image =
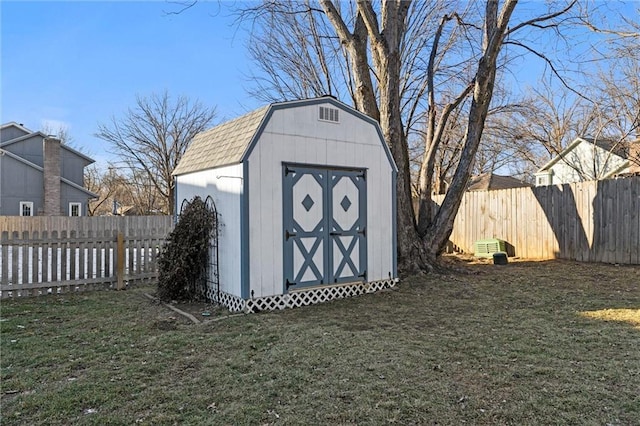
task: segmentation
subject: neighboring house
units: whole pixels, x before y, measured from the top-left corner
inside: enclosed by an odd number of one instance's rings
[[[535,173],[535,185],[539,186],[605,179],[624,174],[640,172],[640,141],[629,143],[617,143],[605,140],[578,137],[553,159],[546,164]]]
[[[38,215],[57,216],[87,216],[88,199],[98,197],[83,186],[84,168],[95,161],[91,158],[63,144],[60,140],[40,132],[33,132],[19,124],[12,122],[0,126],[0,215],[9,216],[34,216]]]
[[[111,215],[124,216],[136,216],[145,215],[145,211],[144,213],[139,207],[131,205],[122,206],[118,204],[116,207],[115,211],[112,211]]]
[[[396,222],[395,199],[397,169],[376,121],[331,97],[275,103],[196,135],[174,172],[176,179],[176,207],[196,196],[215,202],[221,226],[218,243],[219,255],[219,287],[211,286],[208,295],[234,310],[276,309],[305,305],[376,290],[395,285],[397,275],[396,258]]]
[[[467,191],[483,191],[505,189],[527,187],[533,186],[528,183],[509,176],[503,176],[490,173],[484,173],[484,174],[473,176],[470,181],[468,186]]]

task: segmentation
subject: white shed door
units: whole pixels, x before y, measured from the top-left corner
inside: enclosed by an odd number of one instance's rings
[[[284,266],[285,290],[307,286],[350,282],[366,280],[366,176],[364,170],[348,170],[289,165],[285,165],[284,170],[283,188],[284,194]]]

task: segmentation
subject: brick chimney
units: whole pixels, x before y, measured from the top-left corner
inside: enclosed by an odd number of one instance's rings
[[[61,167],[60,154],[61,140],[51,136],[44,139],[43,143],[44,183],[44,209],[43,214],[46,216],[57,216],[61,215],[61,196],[60,183]]]

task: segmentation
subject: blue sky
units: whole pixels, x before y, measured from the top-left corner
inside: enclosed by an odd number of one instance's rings
[[[0,0],[1,86],[0,122],[16,121],[33,130],[41,130],[46,124],[51,128],[66,127],[72,139],[72,145],[96,159],[102,167],[111,157],[104,143],[93,136],[99,122],[106,123],[113,116],[119,117],[135,104],[136,95],[146,96],[166,90],[172,95],[186,95],[218,110],[217,121],[233,118],[260,106],[260,102],[247,95],[246,88],[251,85],[246,72],[251,65],[245,47],[246,32],[237,28],[230,8],[241,3],[229,0],[201,1],[191,8],[178,15],[167,13],[181,9],[177,2],[163,1],[125,1],[103,2],[91,1],[41,2]],[[535,82],[544,69],[542,62],[530,56],[520,59],[505,83],[521,89]],[[608,2],[596,1],[605,17],[611,6],[610,20],[619,21],[619,11],[626,9],[633,15],[640,2]],[[516,22],[534,12],[543,4],[534,0],[520,4],[516,10]],[[573,42],[570,53],[575,61],[581,45],[589,44],[581,33]],[[533,41],[545,45],[545,38]],[[562,65],[575,66],[569,60]]]
[[[46,124],[53,127],[66,126],[72,138],[72,145],[103,163],[110,157],[103,142],[93,136],[99,122],[107,122],[113,115],[120,116],[135,103],[136,94],[145,95],[166,90],[173,95],[186,95],[218,110],[217,120],[234,117],[260,105],[246,95],[245,88],[249,83],[246,76],[247,60],[244,47],[245,33],[233,25],[234,18],[226,8],[230,3],[207,2],[198,4],[178,15],[166,14],[179,9],[177,5],[162,1],[130,2],[2,2],[0,6],[1,20],[1,122],[16,121],[33,130],[39,130]]]

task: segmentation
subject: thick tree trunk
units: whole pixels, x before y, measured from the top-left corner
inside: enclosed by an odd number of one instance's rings
[[[401,74],[401,44],[409,2],[396,0],[383,3],[382,20],[382,30],[378,29],[369,4],[365,2],[357,2],[369,31],[374,66],[378,80],[380,124],[398,169],[397,182],[397,215],[398,263],[400,270],[406,273],[415,272],[426,267],[421,250],[420,240],[417,232],[412,200],[411,180],[408,147],[402,119],[400,90]]]
[[[473,96],[468,118],[464,147],[450,187],[440,208],[428,228],[423,240],[424,251],[428,261],[435,261],[437,257],[443,250],[453,229],[453,224],[470,177],[473,164],[480,142],[486,118],[492,97],[496,74],[496,65],[498,56],[511,14],[518,0],[506,0],[498,18],[498,0],[487,0],[485,19],[485,32],[483,42],[483,55],[479,61],[475,80]]]
[[[376,96],[371,78],[368,59],[368,40],[367,29],[361,15],[357,14],[353,35],[348,46],[352,67],[354,70],[353,75],[355,87],[355,103],[358,110],[378,121],[380,120],[380,114],[376,100]]]
[[[424,248],[428,259],[434,260],[443,250],[453,229],[453,224],[468,183],[476,154],[479,146],[492,94],[496,69],[483,63],[484,57],[480,62],[476,85],[469,115],[469,123],[465,138],[465,144],[452,183],[438,212],[429,226],[423,240]]]
[[[421,199],[419,209],[420,223],[418,227],[413,209],[408,147],[402,119],[400,87],[402,76],[401,48],[406,29],[406,19],[410,1],[390,0],[380,3],[381,11],[378,15],[369,1],[356,0],[357,15],[353,34],[349,31],[337,8],[331,0],[319,0],[323,9],[349,55],[356,88],[354,95],[357,108],[372,117],[378,119],[398,169],[397,192],[398,263],[401,270],[411,272],[421,269],[430,269],[443,249],[452,230],[453,222],[464,193],[478,147],[492,95],[496,69],[496,61],[511,13],[517,0],[506,0],[499,19],[497,15],[499,0],[487,0],[483,54],[479,62],[475,81],[450,104],[445,107],[437,124],[435,110],[430,111],[428,144],[420,176]],[[473,97],[464,147],[454,179],[441,208],[434,217],[431,213],[431,193],[435,154],[449,114],[465,99],[473,88]],[[367,47],[367,40],[370,45],[372,62],[377,82],[377,99],[371,79]],[[431,83],[430,103],[434,106],[433,87]],[[450,18],[445,16],[438,31]],[[363,38],[365,26],[367,38]]]
[[[167,198],[168,202],[168,214],[172,216],[174,216],[176,212],[175,209],[176,209],[175,202],[175,184],[171,184],[169,187],[168,196]]]

